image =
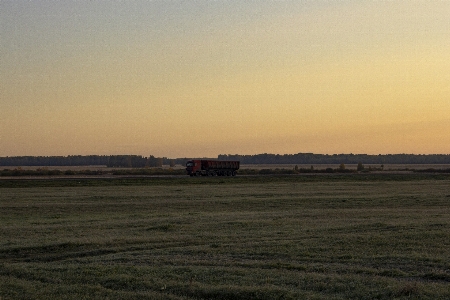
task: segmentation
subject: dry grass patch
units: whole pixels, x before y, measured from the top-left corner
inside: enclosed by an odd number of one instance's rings
[[[166,181],[120,185],[44,186],[0,189],[1,228],[0,263],[0,296],[4,299],[81,299],[302,299],[446,299],[450,297],[450,243],[450,226],[449,180],[371,180],[326,179],[308,181],[286,177],[273,180],[264,179],[212,180],[188,181],[181,179]]]

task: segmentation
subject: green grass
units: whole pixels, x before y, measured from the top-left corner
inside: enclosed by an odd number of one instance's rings
[[[0,299],[7,299],[449,299],[450,293],[450,178],[443,175],[428,175],[416,174],[405,176],[351,175],[283,176],[220,178],[182,178],[59,180],[0,180]]]

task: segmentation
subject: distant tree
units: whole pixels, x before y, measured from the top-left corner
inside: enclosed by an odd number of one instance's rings
[[[163,165],[163,158],[157,158],[156,165],[156,167],[162,167]]]
[[[171,168],[175,167],[175,160],[173,159],[171,159],[169,163],[169,165]]]
[[[341,171],[344,171],[346,168],[344,163],[341,163],[339,167],[340,172]]]
[[[363,166],[362,162],[359,162],[357,166],[357,171],[363,171],[364,169],[364,164]]]
[[[151,155],[147,158],[147,162],[146,166],[149,167],[156,167],[157,161],[156,162],[157,158],[152,155]]]
[[[147,167],[162,167],[163,163],[163,158],[159,158],[155,157],[152,155],[150,155],[147,160]]]

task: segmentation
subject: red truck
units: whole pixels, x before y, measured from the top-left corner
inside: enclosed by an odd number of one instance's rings
[[[238,170],[240,165],[240,161],[229,161],[207,160],[191,160],[186,163],[186,170],[188,175],[193,176],[236,176]]]

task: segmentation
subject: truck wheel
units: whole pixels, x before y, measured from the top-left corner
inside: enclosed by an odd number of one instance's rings
[[[232,173],[232,176],[236,176],[237,174],[236,170],[235,172],[234,170]]]

